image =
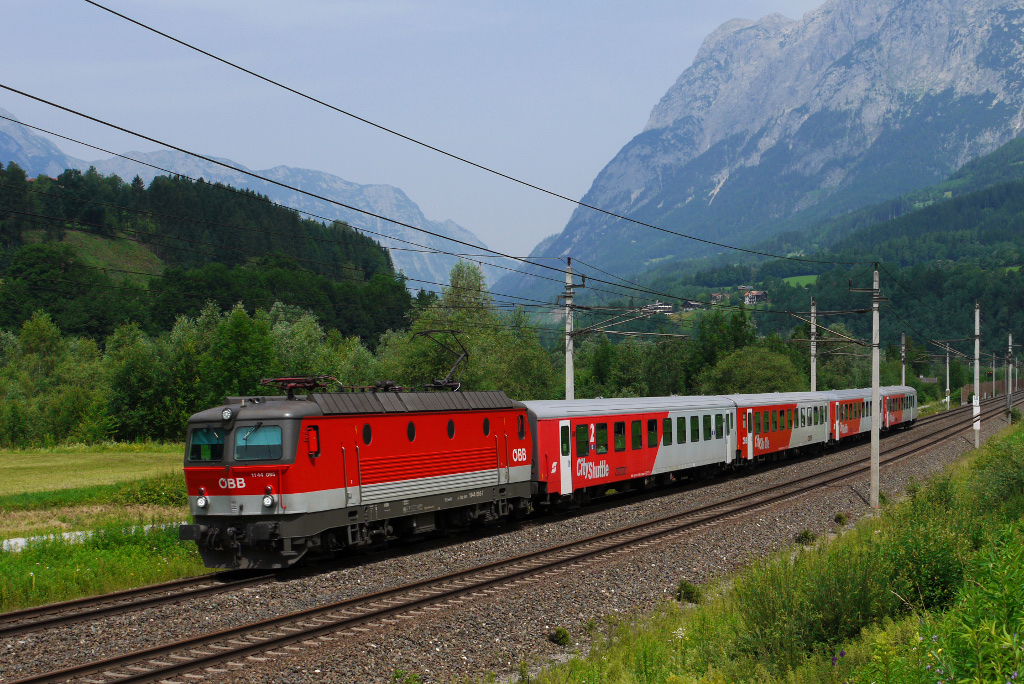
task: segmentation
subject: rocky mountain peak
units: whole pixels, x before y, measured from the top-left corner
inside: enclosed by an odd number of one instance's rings
[[[653,108],[646,126],[599,174],[585,197],[586,203],[680,232],[740,246],[807,223],[896,196],[941,180],[967,161],[993,150],[1019,134],[1024,122],[1024,0],[830,0],[797,20],[773,14],[756,21],[734,18],[706,37],[693,62]],[[639,271],[649,264],[707,253],[707,248],[579,208],[559,237],[544,244],[544,256],[571,255],[602,266]]]

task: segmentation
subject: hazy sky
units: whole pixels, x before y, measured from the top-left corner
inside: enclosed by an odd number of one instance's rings
[[[105,5],[320,99],[464,157],[566,195],[581,198],[600,169],[646,124],[650,110],[692,60],[703,38],[726,20],[778,13],[794,18],[822,3],[818,0],[756,0],[609,2],[590,0],[491,2],[485,0],[417,1],[155,1],[100,0]],[[437,155],[258,81],[77,0],[1,0],[4,50],[0,65],[0,82],[194,151],[231,159],[256,170],[283,164],[326,171],[357,183],[386,183],[402,188],[432,220],[452,219],[480,236],[491,248],[526,255],[539,240],[562,229],[574,207]],[[155,146],[7,93],[0,93],[0,105],[24,121],[118,151],[152,150]],[[103,156],[59,141],[62,150],[86,160]]]

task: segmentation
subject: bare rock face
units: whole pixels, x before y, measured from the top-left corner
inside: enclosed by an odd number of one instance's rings
[[[734,245],[758,242],[781,230],[799,228],[815,220],[874,203],[941,180],[970,159],[985,154],[1017,136],[1024,125],[1024,0],[831,0],[797,21],[774,14],[755,21],[737,19],[726,23],[706,38],[694,61],[656,105],[644,130],[625,146],[598,176],[583,201],[633,218],[676,231]],[[579,208],[557,239],[545,243],[544,255],[569,255],[629,273],[660,261],[707,254],[711,248]],[[525,287],[525,279],[498,287]]]

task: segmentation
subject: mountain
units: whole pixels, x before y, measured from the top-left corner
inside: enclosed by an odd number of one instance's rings
[[[624,146],[599,174],[582,201],[644,222],[717,242],[742,246],[939,182],[967,162],[1015,138],[1024,127],[1024,8],[1018,0],[831,0],[797,21],[773,14],[758,21],[730,20],[706,38],[696,57],[652,111],[645,129]],[[569,255],[611,270],[633,274],[658,263],[723,251],[578,207],[560,235],[535,256]],[[507,275],[496,287],[522,291],[531,287],[527,278]]]
[[[423,251],[421,247],[405,244],[402,240],[453,253],[481,253],[471,248],[457,244],[292,191],[175,151],[129,152],[124,155],[145,163],[132,162],[119,157],[89,162],[67,156],[47,139],[20,125],[0,119],[0,163],[14,161],[31,176],[42,174],[56,177],[66,168],[86,169],[91,165],[104,175],[115,174],[128,181],[138,174],[148,185],[159,172],[144,164],[150,164],[187,176],[254,190],[281,204],[333,220],[341,220],[356,228],[383,234],[368,234],[390,250],[395,267],[411,279],[410,288],[440,289],[434,283],[445,284],[457,257]],[[435,221],[426,218],[418,206],[401,189],[387,185],[359,185],[322,171],[278,166],[253,172],[290,186],[445,236],[454,238],[484,248],[485,244],[472,232],[449,220]],[[504,271],[493,266],[483,266],[484,273],[492,283]],[[248,171],[247,167],[227,159],[217,160]],[[504,260],[481,260],[505,265]],[[14,116],[1,109],[0,114],[9,118]]]
[[[58,175],[67,168],[79,168],[83,162],[68,156],[47,139],[40,136],[16,122],[16,116],[1,108],[0,110],[0,137],[0,163],[15,162],[31,176],[42,174],[53,176]]]

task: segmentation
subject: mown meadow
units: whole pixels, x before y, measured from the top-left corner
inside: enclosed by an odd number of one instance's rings
[[[1016,682],[1024,675],[1024,430],[1017,425],[924,486],[911,486],[904,500],[885,506],[880,515],[866,518],[833,541],[792,549],[767,559],[755,561],[737,575],[699,592],[681,583],[681,601],[640,619],[591,624],[592,649],[535,675],[524,662],[518,679],[540,684],[609,683],[665,684],[747,682],[796,684],[805,682],[894,683]]]
[[[0,539],[28,538],[24,549],[0,551],[0,611],[6,611],[206,573],[193,544],[178,541],[177,524],[189,517],[181,464],[182,444],[138,443],[34,449],[0,453]],[[78,537],[65,538],[64,534],[88,532]]]

